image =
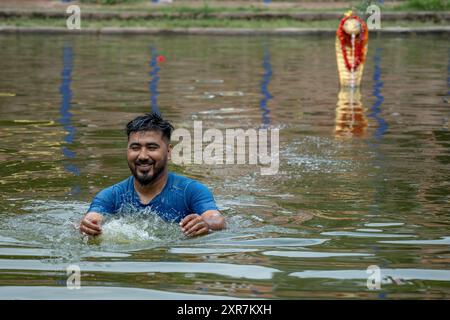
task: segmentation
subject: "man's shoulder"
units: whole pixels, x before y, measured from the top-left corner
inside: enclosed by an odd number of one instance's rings
[[[188,177],[184,176],[171,172],[169,172],[169,176],[171,183],[170,183],[172,188],[184,190],[187,186],[196,181],[197,180],[192,179]]]
[[[193,190],[191,191],[206,189],[208,188],[202,183],[194,179],[184,176],[176,174],[172,172],[168,172],[171,178],[171,187],[175,189],[183,190],[184,191],[188,191]]]
[[[114,186],[123,188],[127,188],[127,189],[133,186],[133,176],[130,176],[125,179],[113,185]]]
[[[120,182],[110,186],[98,192],[92,201],[91,205],[88,212],[95,212],[105,214],[110,214],[115,213],[120,206],[123,199],[127,197],[130,193],[128,192],[130,183],[132,186],[133,180],[128,178]]]
[[[202,183],[192,178],[187,177],[182,175],[176,174],[172,172],[168,172],[171,178],[171,184],[173,188],[185,190],[188,189],[202,187],[206,188],[206,186]]]
[[[218,210],[212,193],[207,186],[196,180],[186,177],[174,174],[171,174],[172,186],[173,195],[174,194],[182,195],[184,202],[185,207],[188,208],[189,213],[196,213],[201,214],[209,210]]]
[[[102,190],[101,192],[108,193],[116,192],[123,193],[129,191],[130,187],[133,186],[132,176],[129,177]]]

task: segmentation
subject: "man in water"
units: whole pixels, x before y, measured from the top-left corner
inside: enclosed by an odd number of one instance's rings
[[[206,234],[211,230],[222,230],[225,226],[225,220],[218,210],[212,194],[207,187],[197,181],[178,175],[168,171],[168,162],[171,158],[172,146],[170,142],[173,126],[155,113],[138,117],[127,124],[126,129],[128,138],[127,151],[127,159],[132,175],[125,180],[101,191],[95,196],[87,213],[80,223],[80,232],[92,236],[96,236],[102,233],[101,223],[104,215],[111,215],[122,213],[123,209],[131,206],[139,211],[155,213],[168,222],[179,222],[182,232],[187,236],[192,237]]]

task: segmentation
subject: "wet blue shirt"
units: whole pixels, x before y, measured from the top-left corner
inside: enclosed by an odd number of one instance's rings
[[[193,213],[201,214],[208,210],[218,210],[212,194],[207,187],[195,180],[169,172],[166,184],[162,191],[146,205],[142,204],[139,197],[134,187],[134,177],[132,176],[121,182],[105,189],[99,192],[95,197],[92,202],[88,212],[97,212],[103,214],[125,214],[133,212],[138,213],[155,213],[165,220],[172,222],[179,222],[186,216]]]

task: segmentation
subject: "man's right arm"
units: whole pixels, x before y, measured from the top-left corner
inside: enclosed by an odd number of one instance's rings
[[[101,234],[102,230],[101,223],[102,223],[104,214],[110,213],[114,213],[114,190],[112,186],[101,191],[94,197],[86,215],[83,218],[80,223],[80,232],[92,236],[96,236]]]
[[[99,213],[95,212],[88,212],[81,221],[79,229],[81,233],[86,234],[92,236],[96,236],[101,234],[102,232],[101,224],[103,219],[103,215]]]

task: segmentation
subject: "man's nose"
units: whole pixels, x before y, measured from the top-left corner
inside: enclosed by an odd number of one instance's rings
[[[138,158],[140,160],[144,160],[149,159],[149,156],[146,148],[142,148],[139,153]]]

